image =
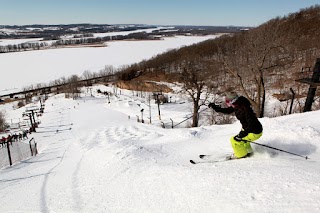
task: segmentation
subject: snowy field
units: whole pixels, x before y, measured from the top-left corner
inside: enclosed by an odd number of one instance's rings
[[[41,83],[48,83],[62,77],[69,77],[74,74],[81,76],[84,71],[98,72],[106,66],[113,65],[116,69],[122,66],[140,62],[151,58],[156,55],[171,49],[178,48],[218,37],[211,34],[211,36],[182,36],[163,38],[163,40],[141,41],[117,41],[107,42],[105,47],[99,47],[65,48],[33,51],[10,53],[0,54],[0,66],[1,70],[0,87],[0,94],[6,94],[20,90],[24,87]]]
[[[15,45],[24,43],[41,42],[42,38],[31,38],[29,39],[0,39],[0,46]]]
[[[320,212],[320,167],[319,144],[320,138],[319,111],[274,118],[264,118],[260,120],[264,127],[264,134],[257,142],[303,155],[310,156],[309,160],[259,146],[253,144],[254,157],[226,162],[191,164],[189,159],[200,160],[198,154],[211,154],[214,159],[233,152],[228,138],[238,133],[241,127],[239,121],[233,124],[216,126],[204,126],[196,128],[161,128],[157,113],[157,105],[151,102],[152,125],[147,123],[143,124],[136,121],[136,115],[140,115],[140,108],[147,110],[144,99],[132,96],[130,92],[124,90],[118,97],[112,96],[109,104],[107,98],[95,92],[96,86],[93,90],[93,97],[88,94],[83,94],[80,100],[65,99],[62,95],[51,96],[46,102],[45,112],[40,119],[41,123],[36,133],[32,133],[38,144],[39,155],[8,167],[0,169],[0,212],[176,212],[253,212]],[[174,121],[181,121],[190,115],[190,103],[182,103],[183,97],[173,95],[173,103],[161,105],[161,113],[164,123],[174,116]],[[8,119],[19,119],[24,108],[13,110],[11,104],[0,106],[6,110]],[[112,91],[112,88],[100,86],[101,91]],[[148,114],[145,110],[146,121]]]

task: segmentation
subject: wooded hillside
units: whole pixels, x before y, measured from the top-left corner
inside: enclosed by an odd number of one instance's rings
[[[317,5],[309,8],[303,9],[296,13],[290,14],[284,17],[277,17],[255,28],[238,33],[222,35],[218,38],[176,50],[172,50],[154,57],[150,60],[135,64],[123,70],[119,74],[119,79],[128,81],[135,79],[140,76],[149,76],[149,80],[157,80],[157,76],[163,75],[168,76],[168,80],[182,82],[185,86],[186,91],[191,90],[199,92],[203,91],[203,88],[209,88],[212,93],[219,93],[230,87],[234,88],[249,99],[260,117],[264,117],[264,111],[266,94],[285,94],[289,92],[291,87],[299,96],[305,96],[307,91],[308,85],[295,82],[304,74],[309,74],[301,71],[312,70],[316,60],[320,55],[320,33],[319,29],[320,23],[320,6]],[[195,97],[198,94],[192,93]]]

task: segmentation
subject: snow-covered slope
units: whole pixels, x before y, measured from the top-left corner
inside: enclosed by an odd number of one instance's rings
[[[264,136],[257,142],[303,155],[309,155],[309,160],[254,145],[255,154],[252,158],[214,163],[190,164],[189,159],[199,160],[198,154],[210,154],[217,157],[233,152],[228,139],[240,130],[240,123],[216,126],[205,126],[196,128],[162,129],[157,123],[157,106],[152,103],[152,115],[153,125],[137,123],[133,113],[140,113],[141,101],[134,97],[128,97],[123,94],[113,97],[109,105],[106,97],[95,94],[95,98],[87,96],[79,100],[69,100],[60,95],[49,98],[37,132],[30,135],[38,141],[39,155],[0,170],[0,212],[156,212],[318,212],[320,208],[320,159],[319,155],[320,127],[319,123],[320,111],[275,118],[263,118]],[[172,103],[162,107],[163,119],[179,111],[188,114],[188,104]],[[16,111],[10,111],[8,106],[7,111],[8,117],[17,116]]]

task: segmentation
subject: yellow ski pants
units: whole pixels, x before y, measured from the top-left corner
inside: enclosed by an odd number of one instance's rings
[[[240,158],[244,157],[245,156],[249,153],[252,153],[253,151],[251,147],[250,142],[257,140],[262,136],[262,133],[258,134],[250,133],[246,136],[241,139],[245,141],[236,141],[233,135],[230,140],[232,147],[233,148],[235,157]],[[247,141],[249,142],[244,142]]]

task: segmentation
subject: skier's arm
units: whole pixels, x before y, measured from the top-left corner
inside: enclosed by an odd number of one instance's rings
[[[213,104],[215,103],[211,103],[207,106],[210,108],[211,108],[217,112],[225,113],[226,114],[230,114],[234,112],[234,108],[233,107],[223,108],[222,108],[218,105]]]
[[[226,114],[230,114],[234,112],[234,108],[233,107],[223,108],[219,107],[221,106],[215,105],[215,108],[213,108],[216,112],[220,112]]]

